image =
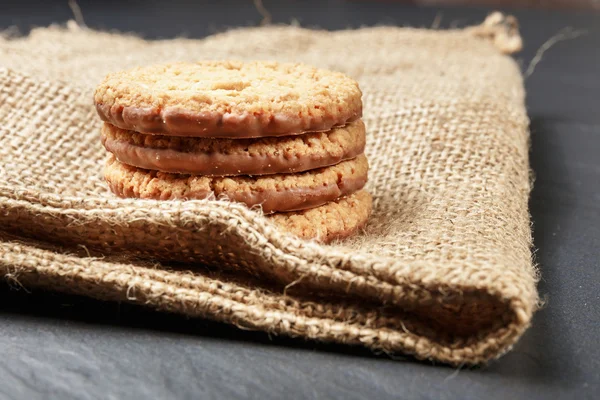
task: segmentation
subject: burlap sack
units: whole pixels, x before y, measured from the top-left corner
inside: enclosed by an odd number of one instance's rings
[[[537,304],[536,272],[531,259],[531,234],[527,204],[530,187],[528,159],[528,121],[524,107],[524,90],[518,66],[506,53],[519,49],[521,40],[508,21],[495,15],[476,28],[442,31],[384,27],[335,32],[314,31],[291,27],[272,27],[236,30],[199,40],[180,39],[149,42],[135,37],[84,30],[74,26],[37,29],[25,38],[0,38],[0,229],[0,272],[10,281],[30,287],[38,286],[106,299],[129,301],[191,316],[201,316],[273,333],[366,346],[377,351],[404,353],[457,365],[483,363],[504,353],[526,329]],[[278,231],[259,214],[240,205],[215,201],[163,202],[116,199],[108,190],[100,174],[105,153],[98,140],[100,121],[91,105],[94,85],[109,71],[167,60],[220,59],[224,58],[300,61],[348,73],[359,81],[364,92],[364,119],[368,128],[367,154],[371,165],[369,189],[375,197],[374,213],[364,233],[349,241],[327,246],[295,239]]]

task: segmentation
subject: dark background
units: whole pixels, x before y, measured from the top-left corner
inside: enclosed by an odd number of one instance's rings
[[[395,0],[404,3],[433,6],[463,5],[482,5],[491,7],[508,6],[517,7],[540,8],[563,9],[577,9],[582,10],[587,9],[596,10],[600,10],[600,1],[596,0]],[[395,1],[393,0],[386,0],[389,1]]]
[[[409,360],[395,360],[374,356],[366,350],[273,337],[259,332],[240,331],[229,326],[160,313],[127,304],[105,303],[84,298],[36,291],[31,293],[0,284],[0,399],[187,398],[319,398],[528,399],[597,398],[600,391],[600,149],[600,17],[590,12],[526,10],[511,12],[519,18],[525,43],[524,51],[516,56],[525,70],[542,43],[566,27],[585,30],[584,36],[558,43],[549,50],[526,83],[532,136],[531,163],[537,177],[530,203],[538,261],[543,275],[538,288],[548,304],[534,316],[532,327],[508,355],[484,368],[458,370]],[[251,1],[78,1],[88,27],[136,32],[148,38],[166,38],[178,35],[201,37],[228,27],[258,25],[262,18]],[[442,28],[480,23],[491,10],[483,8],[421,8],[400,2],[328,1],[263,1],[276,23],[299,22],[302,26],[335,29],[381,24],[431,26],[436,17]],[[23,34],[33,26],[43,26],[73,18],[67,1],[5,1],[0,3],[0,30],[15,26]]]

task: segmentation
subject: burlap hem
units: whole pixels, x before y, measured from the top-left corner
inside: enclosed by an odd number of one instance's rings
[[[117,263],[103,260],[104,255],[98,251],[102,234],[89,236],[90,228],[100,232],[110,229],[118,236],[137,230],[136,221],[142,218],[137,207],[127,209],[128,221],[123,221],[122,206],[108,203],[102,199],[86,199],[85,208],[73,215],[74,203],[81,200],[49,196],[39,197],[27,193],[11,194],[1,190],[0,204],[10,204],[15,223],[4,226],[16,233],[43,240],[52,231],[52,241],[68,246],[58,250],[50,244],[31,244],[12,239],[0,244],[6,252],[0,261],[6,277],[23,285],[49,288],[104,300],[128,301],[166,311],[213,319],[249,329],[263,330],[276,334],[363,346],[390,354],[410,354],[419,359],[435,360],[455,365],[476,365],[505,354],[528,326],[534,309],[521,298],[527,287],[494,287],[491,282],[503,283],[507,273],[499,265],[482,280],[476,275],[450,285],[442,274],[435,280],[429,274],[431,263],[408,263],[383,257],[374,260],[369,253],[352,253],[298,240],[256,217],[256,212],[239,205],[226,202],[206,201],[202,208],[206,210],[206,219],[218,223],[218,214],[227,215],[229,224],[212,228],[226,240],[245,240],[239,245],[248,251],[259,248],[270,253],[272,262],[257,270],[239,261],[219,270],[242,273],[240,282],[229,283],[212,270],[213,277],[204,275],[190,264],[191,272],[156,270],[144,260],[164,257],[165,253],[138,242],[111,247],[112,252],[119,255]],[[184,209],[173,212],[172,206],[148,200],[157,211],[158,224],[167,227],[164,232],[156,232],[157,237],[172,233],[173,219],[178,218],[176,226],[186,226],[185,231],[179,230],[179,239],[187,243],[200,242],[202,237],[193,235],[206,228],[204,222],[198,223],[198,214],[186,221]],[[339,297],[338,303],[327,303],[317,297],[305,299],[305,295],[317,292]],[[451,272],[457,268],[454,264],[434,266]],[[313,306],[322,309],[305,315],[302,310]],[[131,258],[131,245],[137,248],[135,256],[142,259]],[[86,250],[77,254],[73,243]],[[362,300],[373,306],[365,308],[360,306]],[[267,289],[260,288],[260,279],[264,279]],[[41,250],[45,245],[55,250]],[[246,277],[253,283],[244,285]],[[198,262],[192,255],[189,261]],[[232,214],[238,219],[232,223]],[[178,258],[171,253],[169,259]],[[101,257],[86,257],[91,254]]]

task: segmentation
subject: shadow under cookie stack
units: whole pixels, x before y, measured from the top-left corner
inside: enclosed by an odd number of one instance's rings
[[[210,61],[195,63],[178,63],[145,67],[109,74],[96,90],[94,99],[97,111],[104,122],[101,135],[103,145],[110,154],[105,166],[104,176],[112,192],[122,197],[165,200],[222,199],[243,203],[250,207],[260,207],[268,218],[283,229],[302,238],[328,242],[346,237],[358,231],[366,222],[371,212],[372,198],[363,188],[367,180],[368,162],[363,152],[365,145],[365,125],[360,119],[362,112],[361,92],[356,82],[343,74],[302,65],[271,62],[246,62]]]

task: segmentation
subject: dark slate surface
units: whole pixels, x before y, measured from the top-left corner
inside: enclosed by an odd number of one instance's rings
[[[586,36],[558,44],[548,52],[527,84],[529,113],[532,121],[532,162],[537,178],[531,201],[537,256],[543,275],[539,288],[548,305],[535,316],[533,325],[511,353],[483,369],[459,370],[407,360],[393,360],[377,357],[364,350],[316,344],[236,330],[228,326],[149,311],[141,307],[99,302],[79,297],[37,292],[30,294],[0,285],[0,399],[238,398],[275,399],[286,398],[321,398],[526,399],[597,398],[600,388],[600,240],[600,19],[598,15],[517,11],[527,48],[518,57],[525,67],[543,42],[566,26],[587,30]],[[88,1],[79,1],[89,27],[139,32],[147,38],[165,38],[181,34],[197,38],[229,26],[256,25],[260,18],[250,1],[173,2],[157,1]],[[294,18],[304,26],[317,26],[332,29],[379,24],[430,26],[440,9],[423,9],[383,2],[374,3],[330,1],[286,2],[264,1],[276,22],[287,23]],[[66,1],[5,1],[0,4],[0,29],[16,24],[24,34],[32,26],[70,19],[71,14]],[[443,9],[441,26],[476,24],[489,12],[482,9]]]

